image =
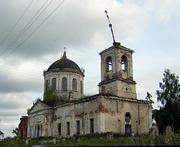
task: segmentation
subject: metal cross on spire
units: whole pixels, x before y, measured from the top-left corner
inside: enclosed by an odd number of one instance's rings
[[[63,57],[66,58],[66,47],[64,47],[64,50]]]
[[[109,26],[111,30],[113,41],[113,45],[115,42],[115,37],[113,32],[112,25],[109,18],[107,10],[105,10],[106,15],[109,23]]]
[[[66,47],[62,48],[64,49],[64,52],[66,52]]]

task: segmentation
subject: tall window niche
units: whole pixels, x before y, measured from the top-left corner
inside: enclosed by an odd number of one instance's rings
[[[56,90],[56,78],[53,78],[52,81],[52,90]]]
[[[77,91],[77,79],[73,78],[72,83],[72,89],[75,91]]]
[[[69,137],[70,133],[70,122],[66,122],[67,126],[67,134]]]
[[[80,81],[80,91],[82,95],[83,93],[83,81]]]
[[[121,67],[123,71],[128,71],[128,60],[126,56],[124,54],[121,58]]]
[[[106,71],[108,72],[112,71],[113,65],[112,61],[112,57],[110,56],[109,55],[106,59]]]
[[[67,79],[68,78],[64,77],[62,79],[62,90],[67,91]]]
[[[61,134],[62,132],[62,128],[61,123],[58,123],[58,132],[59,136],[63,135]]]
[[[45,90],[46,92],[49,88],[49,85],[50,83],[48,78],[45,82]]]

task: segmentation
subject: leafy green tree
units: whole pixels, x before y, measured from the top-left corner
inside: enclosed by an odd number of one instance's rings
[[[58,96],[57,95],[54,90],[53,91],[50,87],[50,89],[47,89],[44,93],[44,97],[43,101],[48,105],[53,107],[57,105],[65,102],[65,101],[62,97]]]
[[[180,90],[179,77],[177,76],[173,73],[171,73],[169,69],[166,69],[164,72],[163,77],[164,75],[162,82],[159,83],[160,90],[157,90],[157,100],[162,103],[159,110],[154,110],[153,113],[153,117],[154,117],[159,128],[161,133],[162,133],[164,128],[168,125],[169,125],[173,128],[175,132],[179,132],[180,126]]]

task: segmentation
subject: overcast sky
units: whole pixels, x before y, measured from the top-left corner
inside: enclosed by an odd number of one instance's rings
[[[81,67],[85,68],[85,94],[87,95],[99,93],[97,85],[100,81],[100,57],[98,53],[112,45],[112,40],[106,16],[104,12],[105,8],[109,13],[110,18],[113,25],[116,41],[121,42],[122,45],[134,50],[133,59],[134,78],[137,83],[137,89],[138,99],[145,99],[147,91],[151,93],[155,102],[154,108],[157,108],[156,95],[156,91],[158,88],[158,84],[162,79],[162,75],[165,68],[169,68],[173,72],[180,76],[180,66],[179,62],[180,48],[180,0],[88,0],[64,0],[64,3],[60,0],[0,0],[0,92],[0,130],[4,132],[6,136],[11,136],[14,128],[18,126],[19,120],[22,115],[27,115],[27,109],[31,107],[33,103],[38,97],[42,98],[43,92],[43,70],[47,69],[53,62],[60,59],[66,46],[67,57],[73,60]]]

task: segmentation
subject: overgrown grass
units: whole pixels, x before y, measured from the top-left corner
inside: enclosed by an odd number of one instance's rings
[[[29,145],[25,145],[25,139],[15,139],[5,140],[0,142],[0,147],[31,147],[34,145],[39,145],[41,144],[46,145],[50,145],[51,147],[64,146],[129,146],[134,145],[132,146],[151,145],[180,145],[180,135],[174,135],[170,137],[162,136],[155,137],[145,136],[127,137],[123,137],[123,136],[111,139],[107,139],[104,137],[100,138],[88,137],[82,137],[78,139],[74,140],[76,139],[57,140],[56,143],[57,144],[54,144],[52,139],[33,139],[29,140]]]

